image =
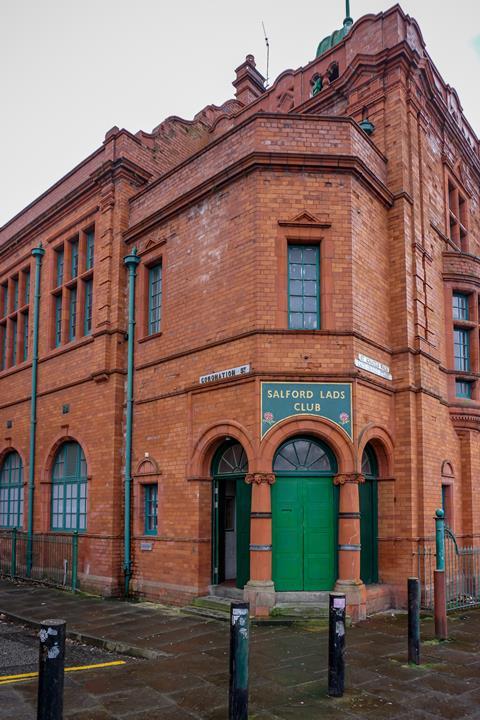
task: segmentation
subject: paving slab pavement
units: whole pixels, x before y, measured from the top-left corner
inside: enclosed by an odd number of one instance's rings
[[[480,720],[480,610],[470,610],[450,617],[450,642],[438,644],[433,638],[433,623],[431,619],[422,620],[422,665],[418,668],[406,664],[406,614],[381,614],[347,630],[346,693],[342,699],[327,698],[327,628],[316,625],[292,626],[252,626],[250,656],[250,720],[308,720],[313,719],[372,720]],[[67,620],[67,627],[79,634],[156,653],[149,659],[126,659],[126,665],[65,675],[65,718],[76,720],[111,720],[124,718],[130,720],[226,720],[228,695],[228,624],[219,621],[181,615],[178,611],[145,603],[136,604],[75,595],[47,588],[2,580],[0,584],[0,612],[38,622],[53,615]],[[37,684],[34,680],[15,685],[0,686],[0,720],[34,720]]]

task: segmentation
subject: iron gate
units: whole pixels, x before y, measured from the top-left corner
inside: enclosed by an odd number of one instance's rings
[[[445,571],[447,612],[455,610],[480,606],[480,548],[472,545],[459,546],[456,536],[449,528],[445,526]],[[417,551],[418,561],[418,576],[421,582],[421,605],[423,609],[433,610],[434,604],[434,596],[433,587],[436,562],[435,540],[431,538],[419,540]]]

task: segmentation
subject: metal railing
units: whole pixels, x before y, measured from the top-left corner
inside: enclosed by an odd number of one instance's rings
[[[453,532],[446,526],[445,531],[445,574],[447,611],[469,608],[480,606],[480,548],[472,545],[459,546],[457,539]],[[418,542],[417,550],[418,566],[418,575],[421,582],[421,605],[423,609],[433,610],[434,604],[434,572],[436,565],[435,539],[427,538]]]
[[[28,545],[26,532],[13,530],[0,530],[0,574],[18,578],[34,580],[56,586],[69,588],[76,591],[78,582],[78,533],[68,534],[34,534],[32,541],[32,555],[29,572],[27,558]]]

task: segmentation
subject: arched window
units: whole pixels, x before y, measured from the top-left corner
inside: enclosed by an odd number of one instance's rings
[[[23,525],[23,466],[20,456],[17,452],[13,451],[6,455],[0,469],[0,527],[9,528],[21,528]]]
[[[237,442],[223,447],[220,455],[214,460],[214,475],[220,475],[245,474],[248,470],[248,460],[245,452],[241,444]]]
[[[73,530],[84,531],[86,527],[87,474],[87,467],[85,457],[81,446],[75,442],[66,442],[58,450],[54,461],[52,473],[52,499],[51,522],[52,530],[75,531]]]
[[[332,473],[336,472],[334,467],[335,463],[329,450],[323,445],[317,441],[307,438],[297,438],[286,442],[279,448],[275,456],[273,467],[274,472],[286,472],[319,473],[319,472]]]

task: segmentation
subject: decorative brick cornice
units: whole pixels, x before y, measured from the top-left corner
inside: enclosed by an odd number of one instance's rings
[[[337,474],[334,478],[334,485],[343,485],[347,483],[361,484],[365,482],[365,477],[360,473],[345,473],[341,474]]]
[[[275,475],[272,473],[262,473],[256,472],[258,473],[248,473],[245,477],[245,482],[248,484],[255,484],[259,485],[265,483],[271,485],[275,482]]]

